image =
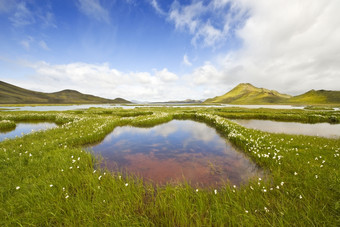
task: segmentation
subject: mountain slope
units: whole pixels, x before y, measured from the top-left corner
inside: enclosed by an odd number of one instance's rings
[[[3,104],[87,104],[92,103],[90,104],[99,103],[130,103],[130,102],[121,98],[117,98],[113,100],[86,94],[83,94],[77,91],[71,90],[65,90],[53,93],[46,93],[33,91],[15,86],[11,84],[0,81],[0,103]]]
[[[233,89],[224,95],[215,97],[215,98],[208,99],[203,103],[217,103],[240,104],[274,104],[286,101],[293,96],[280,93],[274,90],[270,90],[262,88],[258,88],[248,83],[241,83]]]
[[[286,101],[289,103],[294,104],[339,104],[340,102],[340,91],[320,90],[311,90],[301,95],[295,96]]]

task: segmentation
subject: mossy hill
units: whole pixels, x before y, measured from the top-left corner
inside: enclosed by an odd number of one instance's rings
[[[295,96],[288,100],[288,103],[295,104],[340,104],[340,91],[320,90],[311,90],[301,95]]]
[[[233,89],[224,95],[209,99],[206,100],[205,103],[217,103],[240,104],[273,104],[280,103],[284,102],[292,97],[292,96],[280,93],[274,90],[270,90],[263,88],[258,88],[248,83],[241,83]]]
[[[57,92],[51,93],[46,93],[33,91],[15,86],[11,84],[0,81],[0,104],[86,104],[109,103],[131,103],[126,100],[121,98],[111,99],[107,99],[91,95],[81,93],[77,91],[73,90],[65,90]]]
[[[248,83],[241,83],[233,89],[224,95],[215,97],[215,98],[208,99],[203,103],[214,103],[237,104],[276,104],[288,104],[309,105],[340,104],[340,91],[318,90],[311,90],[301,95],[295,96],[291,96],[286,94],[282,94],[274,90],[270,90],[263,88],[258,88]]]

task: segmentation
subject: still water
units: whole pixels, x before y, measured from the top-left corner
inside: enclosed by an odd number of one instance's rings
[[[233,184],[239,185],[246,182],[251,177],[264,175],[261,169],[241,152],[237,150],[228,142],[217,133],[216,130],[204,124],[188,120],[174,120],[168,123],[156,126],[152,128],[137,128],[128,126],[118,127],[99,144],[91,147],[94,153],[102,155],[107,168],[114,171],[119,170],[142,177],[147,180],[157,184],[174,183],[185,181],[189,182],[191,185],[204,187],[220,185],[226,182]]]
[[[24,134],[30,133],[33,131],[43,130],[52,128],[58,126],[54,123],[41,122],[37,123],[17,123],[16,128],[10,131],[0,131],[0,141],[2,141],[6,138],[11,139],[9,138],[14,138],[17,136],[21,136]]]
[[[201,107],[210,108],[215,108],[234,107],[247,108],[256,109],[261,108],[284,109],[303,109],[303,106],[279,105],[231,105],[227,104],[215,105],[203,105],[181,104],[156,104],[148,105],[150,104],[136,105],[130,104],[126,105],[114,104],[81,104],[79,105],[58,105],[54,106],[52,105],[46,106],[40,105],[42,106],[30,106],[8,107],[0,107],[0,110],[7,111],[64,111],[82,109],[87,109],[92,107],[101,108],[112,108],[117,107],[125,109],[133,109],[139,107],[182,107],[203,108]]]
[[[277,133],[296,134],[325,137],[330,138],[340,138],[340,124],[319,123],[315,124],[310,124],[291,122],[282,122],[266,120],[248,120],[238,119],[233,121],[243,126],[248,128],[257,129],[263,131]]]

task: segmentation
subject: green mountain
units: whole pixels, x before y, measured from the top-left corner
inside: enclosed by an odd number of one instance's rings
[[[340,91],[319,90],[318,90],[311,90],[301,95],[295,96],[286,101],[291,104],[340,104]]]
[[[117,98],[113,100],[86,94],[83,94],[77,91],[73,90],[65,90],[53,93],[46,93],[33,91],[25,89],[0,81],[0,104],[80,104],[115,103],[130,103],[130,102],[121,98]]]
[[[208,99],[203,103],[217,103],[240,104],[275,104],[284,102],[291,98],[292,96],[280,93],[274,90],[270,90],[263,88],[258,88],[248,83],[241,83],[233,89],[224,95],[215,97],[215,98]]]

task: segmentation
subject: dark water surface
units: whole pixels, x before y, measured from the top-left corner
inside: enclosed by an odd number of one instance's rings
[[[313,136],[317,136],[331,138],[340,138],[340,124],[336,124],[322,123],[311,124],[291,122],[282,122],[266,120],[248,120],[238,119],[233,121],[245,127],[264,131],[277,133],[294,134],[308,135]]]
[[[21,136],[24,134],[31,133],[33,129],[33,131],[35,131],[48,129],[58,126],[54,123],[40,122],[33,123],[31,122],[29,123],[17,123],[15,129],[8,131],[0,131],[0,141],[2,141],[6,138],[11,139],[9,138],[14,138],[17,136]]]
[[[262,171],[248,158],[243,153],[238,151],[212,128],[203,123],[200,123],[188,120],[174,120],[168,123],[156,126],[152,128],[138,128],[126,126],[122,127],[118,127],[99,144],[92,147],[94,153],[102,155],[108,168],[113,171],[118,170],[124,171],[139,176],[156,184],[175,183],[186,181],[195,186],[207,186],[220,185],[227,182],[238,185],[242,183],[246,183],[250,177],[262,175]]]

